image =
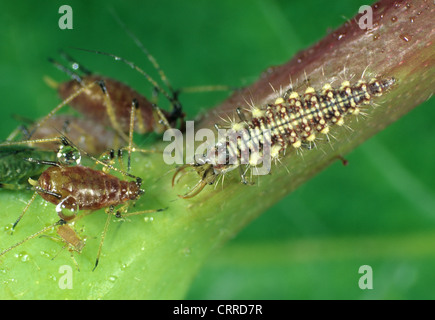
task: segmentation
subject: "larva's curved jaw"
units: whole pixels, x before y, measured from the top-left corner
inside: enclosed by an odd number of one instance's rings
[[[185,171],[186,168],[191,168],[196,171],[201,178],[197,184],[187,193],[183,195],[179,195],[180,198],[186,199],[194,197],[202,191],[206,185],[211,185],[216,181],[217,177],[212,164],[208,163],[202,164],[194,163],[196,164],[187,164],[182,166],[177,169],[172,179],[172,186],[174,186],[176,182],[176,178],[181,172]],[[177,181],[178,182],[185,173]]]

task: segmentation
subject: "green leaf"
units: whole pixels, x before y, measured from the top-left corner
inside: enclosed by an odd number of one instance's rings
[[[385,50],[370,58],[373,51],[362,43],[353,47],[350,33],[333,43],[333,32],[313,58],[306,57],[295,72],[297,59],[263,78],[258,84],[235,96],[219,109],[233,112],[235,105],[246,106],[245,97],[262,104],[271,93],[269,82],[276,88],[288,84],[290,72],[293,81],[303,82],[305,70],[312,86],[317,88],[345,69],[357,79],[368,64],[372,73],[397,77],[399,86],[377,101],[381,107],[368,110],[370,118],[347,122],[353,131],[343,129],[332,132],[337,140],[298,156],[290,152],[283,160],[290,173],[282,166],[274,167],[270,176],[262,177],[251,187],[240,185],[235,175],[228,175],[223,186],[210,186],[190,201],[176,197],[198,181],[196,174],[188,174],[174,190],[170,185],[174,167],[164,165],[159,155],[134,157],[133,172],[143,178],[146,192],[133,210],[170,208],[163,212],[112,222],[105,240],[99,267],[92,272],[106,214],[98,211],[80,220],[75,227],[79,234],[88,238],[82,255],[75,255],[81,271],[76,270],[66,250],[57,255],[62,246],[48,237],[33,239],[0,259],[0,293],[2,298],[35,299],[183,298],[202,264],[212,254],[188,293],[187,298],[394,298],[429,297],[433,283],[432,271],[434,264],[432,242],[434,205],[432,127],[433,99],[405,118],[347,157],[350,166],[344,168],[338,162],[274,207],[239,234],[241,229],[290,192],[333,161],[336,155],[343,155],[430,96],[433,91],[433,33],[425,6],[433,5],[424,1],[415,1],[410,9],[389,7],[385,12],[385,27],[377,40],[370,39],[374,49]],[[253,2],[236,4],[228,0],[214,4],[191,2],[164,2],[145,8],[145,17],[130,14],[143,5],[139,2],[115,9],[158,59],[175,87],[222,83],[238,86],[250,83],[268,66],[282,63],[294,54],[322,37],[328,27],[339,26],[342,15],[352,17],[361,3],[348,1],[329,3]],[[57,102],[55,94],[40,81],[45,73],[56,79],[62,78],[44,59],[55,55],[58,48],[79,47],[113,52],[136,62],[145,60],[138,50],[112,20],[99,2],[88,5],[74,5],[74,30],[66,31],[57,30],[57,7],[53,5],[36,8],[10,5],[0,13],[8,49],[2,53],[1,73],[9,76],[5,82],[2,136],[6,136],[17,124],[5,119],[13,112],[33,118],[45,115]],[[37,199],[12,236],[9,230],[1,230],[1,249],[5,248],[57,220],[53,206]],[[75,55],[99,72],[129,82],[140,90],[144,81],[130,70],[103,57],[80,54]],[[1,226],[11,226],[32,194],[0,190],[0,200],[2,205]],[[182,98],[190,117],[216,101],[217,94]],[[365,264],[372,265],[375,276],[374,291],[364,292],[358,288],[358,267]],[[59,284],[65,274],[58,272],[63,264],[73,267],[73,289],[61,289]],[[344,49],[341,54],[325,59],[327,43]],[[404,34],[397,30],[401,25],[412,37],[410,42],[386,40]],[[201,125],[208,127],[219,120],[207,114]],[[235,241],[222,251],[215,250],[237,234]],[[29,54],[31,48],[38,48],[38,54]]]

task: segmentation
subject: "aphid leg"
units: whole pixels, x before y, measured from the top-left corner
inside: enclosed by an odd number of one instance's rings
[[[128,159],[127,172],[129,172],[131,167],[131,156],[133,141],[134,123],[136,111],[137,110],[139,109],[138,101],[135,99],[133,99],[131,108],[130,117],[130,121],[128,147]]]
[[[85,240],[82,240],[71,226],[65,223],[65,224],[59,226],[56,231],[59,236],[60,237],[56,237],[44,235],[42,236],[48,237],[55,241],[60,241],[64,243],[64,245],[58,252],[51,260],[54,260],[63,250],[67,248],[70,253],[71,258],[76,267],[79,272],[80,270],[79,265],[74,257],[74,252],[80,253],[85,245]]]
[[[173,91],[172,87],[166,75],[159,65],[156,59],[149,52],[142,43],[126,26],[116,13],[112,10],[111,13],[117,22],[124,30],[127,34],[135,43],[141,50],[145,55],[150,62],[158,73],[160,77],[163,82],[172,93]]]
[[[61,220],[60,220],[55,223],[42,229],[39,231],[31,235],[17,243],[1,252],[0,255],[1,256],[12,250],[26,242],[42,234],[55,227],[66,223],[65,221]]]
[[[6,139],[6,141],[10,141],[14,140],[17,135],[21,133],[22,136],[27,137],[25,138],[26,140],[30,139],[30,133],[28,129],[25,125],[21,124],[15,129],[14,129]],[[19,120],[22,120],[20,117]]]
[[[204,92],[223,91],[234,91],[238,90],[238,88],[230,86],[224,85],[206,85],[202,86],[183,87],[178,90],[179,93],[193,93]]]
[[[24,215],[27,211],[30,206],[35,199],[38,194],[38,193],[36,190],[33,195],[26,205],[26,206],[20,215],[15,222],[12,227],[12,231],[13,231]]]
[[[94,271],[98,265],[102,248],[104,242],[105,236],[107,232],[109,224],[113,214],[114,209],[113,205],[105,210],[108,215],[105,223],[104,228],[102,232],[99,248],[97,254],[95,265],[92,271]]]
[[[29,140],[13,141],[7,141],[0,143],[0,147],[6,146],[19,145],[27,145],[31,146],[33,144],[40,143],[44,143],[59,142],[62,140],[58,137],[54,138],[40,139]]]
[[[172,129],[172,127],[169,122],[167,118],[163,113],[159,107],[155,104],[152,105],[152,106],[154,110],[156,116],[159,120],[158,122],[163,125],[166,129]]]
[[[59,52],[63,59],[70,63],[71,69],[80,71],[84,74],[88,76],[92,75],[93,73],[93,72],[86,68],[74,58],[69,55],[69,54],[62,50],[59,51]]]
[[[155,80],[143,70],[135,64],[134,63],[123,58],[110,53],[99,51],[76,48],[79,50],[90,52],[92,53],[105,55],[110,57],[117,61],[120,61],[126,64],[131,68],[135,70],[145,77],[150,84],[154,87],[162,94],[166,97],[168,101],[172,101],[173,100],[171,96],[162,88],[161,88]]]
[[[52,58],[48,58],[49,62],[55,66],[58,69],[69,76],[72,79],[76,81],[82,85],[83,87],[84,85],[84,83],[80,75],[73,71],[67,68],[53,59]],[[51,87],[50,82],[46,83]],[[58,87],[58,85],[54,88]]]
[[[160,209],[153,209],[140,211],[132,212],[128,212],[128,210],[129,204],[127,203],[117,210],[115,216],[116,218],[123,219],[127,217],[144,214],[160,212],[164,211],[168,209],[168,207]]]
[[[119,123],[117,122],[115,113],[113,105],[108,91],[104,81],[100,80],[98,83],[103,93],[106,109],[110,122],[115,131],[120,135],[124,141],[129,141],[129,139],[126,135],[121,128]]]

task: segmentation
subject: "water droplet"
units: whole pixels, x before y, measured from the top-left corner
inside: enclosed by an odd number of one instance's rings
[[[391,20],[393,23],[397,21],[397,17],[395,16],[394,15],[391,19]]]
[[[144,221],[147,222],[153,222],[153,217],[147,217],[149,216],[145,217],[144,216]]]
[[[21,261],[22,262],[26,262],[30,260],[30,256],[25,252],[21,252],[16,254],[15,253],[15,257]]]
[[[50,258],[51,257],[50,253],[49,253],[45,251],[40,251],[41,256],[45,257],[46,258]]]
[[[13,227],[13,223],[10,223],[5,226],[4,227],[4,231],[6,232],[11,231],[15,231],[11,228]]]
[[[115,282],[117,279],[117,277],[115,276],[111,276],[107,279],[111,282]]]
[[[412,24],[415,20],[415,17],[410,17],[409,19]]]
[[[373,36],[373,40],[378,40],[380,37],[380,35],[378,34],[374,34]]]

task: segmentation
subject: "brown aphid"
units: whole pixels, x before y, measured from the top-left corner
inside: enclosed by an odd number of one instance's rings
[[[122,180],[108,173],[79,165],[70,167],[57,164],[57,165],[47,168],[41,175],[34,186],[41,197],[47,201],[57,205],[56,209],[60,218],[67,221],[75,217],[75,215],[64,215],[61,209],[66,209],[70,210],[74,213],[80,210],[96,210],[104,208],[114,207],[125,203],[130,200],[136,200],[144,191],[140,189],[142,179],[138,178],[134,181],[128,181]]]
[[[69,103],[74,109],[100,124],[113,127],[113,123],[117,123],[124,134],[129,132],[129,128],[131,104],[135,98],[138,102],[138,109],[136,112],[134,131],[141,134],[152,132],[162,133],[165,128],[160,122],[160,117],[152,103],[142,95],[125,84],[116,80],[110,78],[97,75],[89,75],[81,77],[82,83],[72,80],[59,84],[58,88],[58,92],[61,98],[65,99],[84,86],[93,82],[98,82],[102,85],[87,89]],[[168,121],[169,125],[173,126],[176,119],[172,119],[170,113],[164,110],[159,110]],[[106,92],[110,98],[110,102],[107,101]],[[107,106],[109,102],[112,106]]]
[[[111,54],[95,51],[94,53],[109,55],[115,59],[124,62],[144,76],[153,87],[157,98],[157,93],[163,94],[173,107],[170,112],[163,110],[126,84],[114,79],[94,74],[65,53],[61,55],[71,63],[70,69],[52,59],[48,60],[60,70],[70,76],[71,80],[60,84],[46,76],[45,80],[50,86],[56,89],[64,102],[54,109],[44,118],[37,122],[35,126],[40,126],[64,106],[68,104],[88,118],[102,125],[112,127],[123,140],[128,141],[128,136],[131,131],[141,134],[153,132],[161,133],[166,129],[176,126],[177,121],[184,118],[181,105],[178,99],[178,91],[173,90],[166,76],[152,56],[146,52],[148,58],[158,72],[162,80],[169,89],[169,93],[165,90],[151,77],[144,71],[131,62]],[[131,106],[133,102],[136,106],[134,113],[134,125],[130,127]]]
[[[74,257],[74,251],[80,254],[83,249],[85,245],[85,240],[81,239],[79,236],[71,226],[65,223],[66,224],[60,224],[57,228],[56,232],[59,236],[61,241],[65,244],[63,248],[67,248],[71,255],[71,258],[76,266],[78,271],[81,271],[78,264]]]
[[[111,217],[114,215],[118,218],[136,215],[163,211],[163,209],[128,212],[129,205],[145,192],[141,189],[142,179],[107,164],[87,154],[93,160],[105,167],[118,172],[135,180],[132,181],[122,180],[115,176],[106,172],[79,165],[71,166],[65,164],[71,164],[73,159],[78,160],[74,163],[79,163],[80,157],[76,154],[77,150],[66,137],[59,137],[65,147],[58,152],[58,159],[66,159],[71,160],[63,164],[58,162],[39,160],[29,158],[25,160],[43,165],[51,165],[40,176],[36,181],[29,178],[29,182],[35,190],[34,194],[13,226],[13,229],[23,217],[38,194],[45,200],[56,205],[56,212],[60,218],[58,222],[37,232],[0,253],[0,257],[27,241],[36,237],[55,227],[61,227],[82,217],[85,215],[78,216],[78,211],[85,210],[92,212],[104,208],[108,216],[103,231],[94,269],[97,267],[101,250]],[[74,251],[80,252],[84,244],[71,228],[62,228],[58,233],[66,244]]]
[[[57,233],[65,243],[68,247],[70,251],[74,251],[80,253],[84,247],[85,245],[85,241],[78,236],[77,234],[71,226],[67,224],[63,224],[58,227],[56,231]]]

